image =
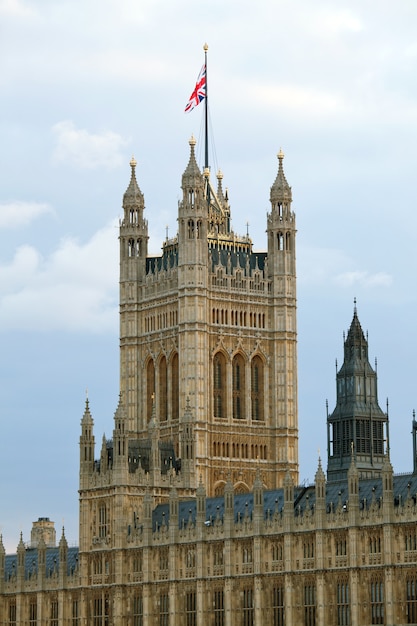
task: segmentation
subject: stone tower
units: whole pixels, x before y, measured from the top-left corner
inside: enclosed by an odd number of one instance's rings
[[[120,402],[118,413],[123,412],[123,434],[117,421],[112,442],[103,442],[102,466],[115,471],[115,439],[127,452],[127,462],[155,475],[155,484],[147,480],[147,485],[162,494],[162,484],[155,474],[175,469],[178,493],[195,492],[201,479],[209,495],[222,493],[229,475],[236,492],[250,491],[255,479],[255,467],[260,466],[265,487],[280,487],[288,470],[295,484],[298,480],[297,352],[296,320],[295,217],[291,207],[292,194],[283,170],[283,152],[278,155],[278,172],[270,193],[271,209],[267,216],[268,252],[254,252],[249,235],[239,236],[231,228],[231,214],[228,193],[223,190],[223,174],[217,173],[217,185],[212,186],[209,168],[200,171],[195,154],[196,140],[191,137],[189,159],[182,176],[182,197],[178,205],[178,234],[163,242],[161,256],[147,255],[148,225],[144,217],[145,201],[136,178],[136,161],[131,161],[131,179],[123,198],[123,217],[120,222]],[[91,432],[88,414],[84,419],[82,453],[83,480],[89,483]],[[118,460],[118,472],[122,478],[123,459]]]
[[[388,415],[383,412],[379,406],[377,392],[377,374],[368,361],[368,342],[363,333],[358,317],[355,302],[353,319],[344,344],[344,363],[336,375],[337,391],[336,406],[332,414],[327,416],[328,444],[328,463],[327,476],[329,481],[345,479],[354,455],[355,464],[360,478],[372,478],[380,475],[384,463],[385,453],[389,451]]]

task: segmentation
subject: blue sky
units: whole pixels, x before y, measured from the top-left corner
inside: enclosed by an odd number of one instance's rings
[[[412,469],[411,420],[417,401],[415,387],[417,338],[415,330],[416,284],[417,40],[417,4],[412,0],[399,3],[360,1],[263,0],[198,3],[187,0],[86,0],[81,4],[66,0],[0,0],[0,382],[0,528],[7,551],[15,551],[21,531],[28,542],[32,521],[43,515],[54,520],[59,535],[62,524],[71,543],[78,539],[78,441],[87,388],[95,424],[97,454],[103,432],[110,436],[118,395],[118,221],[133,154],[150,224],[150,251],[157,254],[167,230],[174,235],[182,172],[187,164],[191,133],[201,140],[202,114],[199,108],[186,115],[183,110],[204,59],[203,43],[209,43],[208,66],[212,170],[222,169],[231,204],[234,231],[245,234],[247,222],[256,249],[266,249],[266,215],[280,147],[285,151],[285,175],[292,186],[298,231],[297,243],[299,370],[300,480],[313,480],[319,451],[326,462],[326,398],[332,411],[335,403],[335,359],[342,363],[343,332],[350,326],[355,296],[363,329],[369,332],[371,363],[378,357],[379,399],[383,409],[389,397],[391,456],[396,472]]]

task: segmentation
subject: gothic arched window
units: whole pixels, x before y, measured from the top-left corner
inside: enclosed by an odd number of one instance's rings
[[[246,389],[245,380],[245,363],[242,355],[238,354],[233,358],[232,366],[233,382],[233,419],[243,419],[246,417],[245,412],[245,393]]]
[[[179,413],[179,372],[178,357],[178,353],[175,353],[172,358],[171,363],[171,419],[178,419]]]
[[[214,417],[222,418],[226,416],[226,361],[224,355],[219,352],[214,356],[213,363],[213,403]]]
[[[159,410],[160,420],[163,421],[167,420],[167,415],[168,409],[167,402],[168,398],[167,391],[167,364],[165,356],[160,359],[159,368]]]
[[[149,359],[147,366],[147,397],[147,422],[151,419],[155,393],[155,370],[153,360]]]
[[[258,356],[256,356],[252,359],[251,368],[251,414],[252,420],[264,420],[264,367],[262,359]]]

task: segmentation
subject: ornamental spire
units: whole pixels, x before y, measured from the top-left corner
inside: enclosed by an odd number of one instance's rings
[[[198,165],[196,159],[195,154],[196,138],[192,135],[189,141],[190,149],[190,156],[189,161],[185,170],[183,174],[183,187],[185,182],[189,182],[189,178],[194,179],[194,177],[201,177],[201,172]]]
[[[277,156],[279,162],[278,171],[276,178],[271,188],[270,194],[270,198],[272,205],[278,202],[292,202],[292,195],[291,188],[288,183],[285,176],[283,166],[284,153],[281,148]]]
[[[131,176],[129,184],[123,197],[123,208],[129,208],[138,207],[144,208],[144,197],[140,189],[136,179],[136,168],[137,162],[133,155],[130,162],[131,172]]]

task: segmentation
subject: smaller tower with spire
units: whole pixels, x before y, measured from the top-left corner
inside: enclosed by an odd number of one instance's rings
[[[131,363],[139,360],[137,341],[138,334],[137,329],[139,323],[138,318],[138,302],[142,302],[144,285],[147,269],[148,239],[148,223],[144,217],[145,201],[136,179],[136,161],[133,156],[130,162],[131,176],[129,184],[123,197],[123,217],[120,221],[119,228],[120,258],[119,300],[120,304],[120,373],[121,389],[126,407],[127,417],[129,421],[129,429],[133,430],[137,424],[138,416],[138,400],[136,387],[128,383],[128,376]]]
[[[332,414],[327,416],[328,442],[328,464],[327,475],[328,481],[345,479],[353,457],[354,456],[359,478],[371,478],[380,476],[386,450],[389,449],[388,415],[379,408],[377,393],[377,374],[368,361],[368,342],[363,333],[358,317],[355,298],[353,319],[344,344],[344,363],[336,375],[337,391],[336,406]]]

